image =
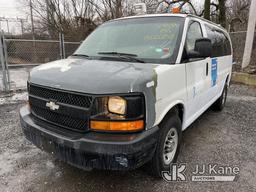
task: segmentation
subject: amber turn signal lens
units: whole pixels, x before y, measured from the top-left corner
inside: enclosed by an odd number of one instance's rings
[[[118,122],[116,121],[97,121],[93,120],[91,121],[90,122],[90,127],[92,130],[99,131],[129,131],[138,131],[143,129],[144,127],[144,122],[143,120],[131,121]]]

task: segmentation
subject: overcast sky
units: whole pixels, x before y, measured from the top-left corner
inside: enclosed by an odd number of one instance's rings
[[[26,19],[26,15],[23,11],[24,7],[25,6],[21,4],[21,0],[0,0],[0,17],[13,18],[17,18],[17,17]],[[16,34],[20,29],[20,23],[10,22],[9,25],[10,32],[15,32],[16,30]],[[1,26],[2,30],[7,31],[7,26],[6,22],[2,21],[1,24]]]

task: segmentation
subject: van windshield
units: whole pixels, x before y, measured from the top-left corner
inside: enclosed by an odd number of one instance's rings
[[[130,62],[139,61],[149,63],[170,64],[175,63],[179,48],[184,22],[184,18],[178,17],[149,17],[147,18],[137,18],[111,21],[104,24],[99,27],[90,35],[86,39],[80,46],[74,55],[84,55],[94,59],[109,60],[113,59],[114,61],[119,58],[117,56],[125,56],[118,59],[131,58]]]

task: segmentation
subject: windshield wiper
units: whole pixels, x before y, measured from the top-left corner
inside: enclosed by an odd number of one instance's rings
[[[135,54],[126,53],[112,52],[98,52],[99,55],[114,55],[119,57],[119,58],[131,61],[135,61],[141,63],[145,63],[144,61],[136,58],[135,57],[139,56]]]
[[[74,54],[70,56],[75,56],[82,57],[89,58],[90,56],[83,54]]]
[[[115,52],[98,52],[98,54],[105,55],[114,55],[127,56],[136,57],[139,55],[127,53]]]

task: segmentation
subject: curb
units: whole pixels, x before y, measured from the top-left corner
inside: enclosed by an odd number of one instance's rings
[[[246,85],[251,86],[255,86],[256,88],[256,75],[252,74],[245,73],[239,72],[233,72],[231,81],[233,82],[231,83],[237,83]]]

